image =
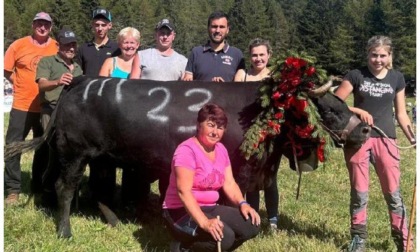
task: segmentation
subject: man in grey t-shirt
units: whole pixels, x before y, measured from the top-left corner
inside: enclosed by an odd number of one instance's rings
[[[133,69],[130,75],[132,79],[143,79],[167,81],[174,80],[181,80],[184,76],[187,59],[186,57],[176,52],[172,47],[172,45],[176,35],[174,25],[167,19],[162,19],[157,25],[155,29],[155,39],[156,43],[155,47],[139,51],[138,55],[133,62]],[[140,61],[139,65],[138,59]]]

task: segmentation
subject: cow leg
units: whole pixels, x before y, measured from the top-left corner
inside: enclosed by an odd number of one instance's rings
[[[70,219],[70,215],[71,203],[76,189],[82,178],[84,170],[86,163],[82,163],[81,159],[77,159],[79,160],[69,163],[63,167],[62,171],[59,178],[55,184],[55,187],[58,199],[59,211],[58,237],[63,238],[69,238],[72,236],[71,232]]]
[[[123,205],[127,206],[146,203],[151,190],[150,182],[147,178],[147,174],[143,173],[141,168],[137,167],[132,167],[128,166],[123,168],[122,185],[122,189],[121,191],[122,195],[122,199]]]
[[[159,179],[159,184],[158,182],[160,197],[160,202],[159,200],[160,206],[163,203],[167,189],[169,185],[170,174],[163,174]]]
[[[89,162],[90,171],[89,182],[89,187],[92,192],[93,197],[95,202],[97,201],[102,203],[107,206],[112,208],[114,204],[113,200],[115,191],[116,183],[116,165],[114,161],[110,157],[106,156],[101,156]]]

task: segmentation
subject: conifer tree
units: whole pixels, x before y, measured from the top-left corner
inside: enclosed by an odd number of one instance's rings
[[[248,49],[248,45],[250,40],[258,37],[265,39],[269,39],[269,35],[272,34],[272,28],[269,20],[268,7],[264,1],[265,0],[245,0],[241,1],[236,1],[234,6],[231,12],[229,13],[230,17],[230,26],[231,28],[228,40],[230,44],[242,50],[246,58],[250,57],[249,56]]]
[[[166,2],[163,6],[167,15],[176,27],[176,38],[174,44],[174,49],[188,57],[189,54],[192,48],[198,45],[206,43],[208,38],[207,27],[207,21],[208,17],[213,10],[205,0],[171,0]]]
[[[285,53],[290,47],[289,40],[290,42],[290,33],[289,29],[288,22],[285,16],[282,8],[280,4],[279,4],[274,0],[265,0],[265,5],[268,6],[267,13],[270,25],[270,29],[269,33],[264,35],[270,42],[273,49],[273,54],[274,58]]]

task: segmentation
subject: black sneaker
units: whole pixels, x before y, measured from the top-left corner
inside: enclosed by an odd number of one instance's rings
[[[365,244],[365,239],[360,238],[359,235],[355,235],[352,240],[349,246],[348,251],[349,252],[365,252],[366,249]]]

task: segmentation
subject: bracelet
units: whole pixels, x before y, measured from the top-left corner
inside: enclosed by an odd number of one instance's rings
[[[240,207],[244,204],[250,205],[249,204],[247,201],[244,200],[239,203],[239,207]]]

